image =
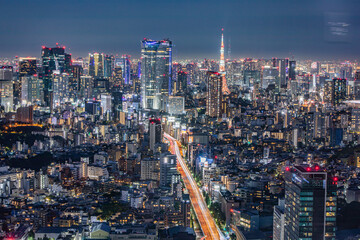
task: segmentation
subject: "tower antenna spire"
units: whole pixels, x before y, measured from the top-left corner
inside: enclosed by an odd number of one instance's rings
[[[230,94],[230,90],[228,89],[227,82],[225,75],[226,75],[225,69],[225,65],[224,48],[224,38],[223,31],[224,29],[222,28],[221,40],[220,57],[219,71],[222,76],[222,90],[224,94]]]

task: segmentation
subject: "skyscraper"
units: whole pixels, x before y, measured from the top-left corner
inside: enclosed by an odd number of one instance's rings
[[[117,87],[121,86],[123,87],[124,83],[123,85],[122,62],[122,58],[120,58],[116,57],[114,60],[114,68],[112,84],[113,86],[117,86]]]
[[[160,187],[166,187],[170,188],[172,186],[173,178],[177,178],[178,174],[177,167],[177,163],[176,156],[169,153],[165,153],[161,155],[160,160]]]
[[[123,93],[117,89],[115,87],[114,89],[111,93],[111,97],[112,111],[114,114],[116,119],[119,119],[118,115],[122,109],[122,99]]]
[[[141,86],[142,104],[143,108],[150,109],[166,110],[166,106],[168,97],[171,89],[171,77],[172,55],[172,42],[169,40],[153,41],[155,40],[144,39],[142,42],[142,51],[141,74]]]
[[[110,68],[110,70],[108,69],[106,70],[106,74],[108,74],[108,71],[111,71],[111,57],[108,56],[102,53],[90,53],[89,56],[89,64],[88,62],[89,68],[89,75],[95,78],[103,78],[105,73],[105,64],[106,66],[106,67]],[[110,61],[110,63],[107,62]],[[106,61],[106,65],[105,63]]]
[[[278,87],[279,89],[282,88],[286,87],[287,83],[287,77],[288,79],[287,73],[288,63],[289,63],[288,59],[279,59],[278,65],[279,69],[279,78]]]
[[[187,80],[188,76],[187,72],[181,71],[180,70],[177,74],[177,76],[176,80],[173,85],[174,85],[173,92],[171,93],[175,94],[178,93],[182,93],[186,90],[187,86]]]
[[[358,71],[357,70],[355,74],[354,87],[354,97],[357,101],[358,100],[360,99],[360,72]]]
[[[8,112],[13,110],[13,85],[12,81],[13,75],[13,68],[10,66],[0,66],[0,105],[4,108],[5,112]]]
[[[40,104],[43,100],[43,88],[42,81],[36,74],[34,75],[22,76],[20,80],[21,82],[21,103],[24,105]]]
[[[335,240],[336,220],[336,191],[337,177],[331,178],[327,172],[323,170],[318,166],[311,167],[307,166],[296,166],[292,168],[287,167],[285,173],[285,208],[284,212],[285,216],[284,227],[284,239],[328,239]]]
[[[284,213],[285,203],[284,199],[279,199],[279,204],[276,206],[274,206],[273,221],[273,239],[276,240],[284,240],[284,219],[285,215]]]
[[[223,93],[222,89],[223,79],[221,74],[217,72],[213,72],[209,71],[208,73],[207,71],[207,97],[206,114],[211,117],[215,117],[220,118],[222,115],[222,105]]]
[[[150,118],[149,121],[149,138],[150,148],[153,152],[155,148],[155,144],[163,142],[162,141],[162,131],[161,120],[156,118]]]
[[[122,74],[123,80],[125,85],[131,84],[131,67],[130,56],[128,55],[122,55],[121,62]]]
[[[104,70],[104,78],[109,78],[113,75],[112,74],[114,67],[113,68],[114,57],[110,55],[104,55],[103,58],[104,64],[103,62]]]
[[[76,94],[80,89],[80,79],[82,75],[83,69],[80,65],[74,65],[72,66],[71,75],[69,81],[69,90],[71,94],[71,97],[75,98]]]
[[[104,56],[103,54],[95,53],[94,54],[94,77],[98,78],[102,78],[104,75],[104,69],[103,60]]]
[[[53,74],[53,78],[52,83],[53,81],[52,98],[52,107],[57,107],[69,101],[69,94],[70,96],[69,89],[69,74],[65,73],[59,74],[54,73],[56,74]]]
[[[228,89],[226,77],[225,66],[224,46],[223,32],[223,28],[222,30],[221,43],[220,54],[220,58],[219,71],[222,77],[222,90],[223,94],[230,94],[230,90]]]
[[[101,105],[103,113],[104,114],[108,112],[111,112],[112,109],[111,106],[112,105],[111,102],[112,99],[110,94],[106,93],[105,94],[101,94],[100,96],[101,100]]]
[[[345,79],[338,78],[334,78],[332,82],[332,105],[335,106],[339,105],[342,101],[346,99],[346,86],[347,80]]]
[[[90,76],[95,77],[95,62],[94,55],[93,53],[89,53],[88,71],[88,72]]]
[[[290,82],[292,80],[296,80],[296,75],[295,71],[296,67],[296,61],[289,61],[289,78]]]
[[[71,55],[65,53],[65,47],[61,47],[57,45],[55,48],[50,48],[43,46],[41,56],[42,54],[42,71],[41,76],[43,80],[44,88],[44,100],[46,105],[50,107],[50,93],[53,90],[52,77],[53,72],[60,74],[65,72],[70,74],[71,69],[68,67],[71,66]]]

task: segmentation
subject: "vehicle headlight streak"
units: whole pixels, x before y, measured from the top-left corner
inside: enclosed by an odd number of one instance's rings
[[[177,145],[177,140],[166,133],[164,133],[164,137],[168,139],[170,143],[171,147],[175,147],[173,149],[177,157],[178,161],[190,184],[195,198],[190,198],[196,214],[199,220],[199,222],[204,233],[206,239],[225,239],[225,238],[213,219],[196,183],[187,167],[185,162],[181,155],[178,144]],[[198,214],[202,214],[201,219]],[[196,206],[200,207],[197,210]],[[194,199],[196,201],[194,204]],[[204,222],[202,220],[204,218]]]

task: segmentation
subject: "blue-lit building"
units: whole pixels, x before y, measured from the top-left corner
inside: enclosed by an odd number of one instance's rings
[[[127,85],[131,84],[131,67],[130,56],[128,55],[122,55],[121,62],[122,74],[123,80],[125,85]]]
[[[171,80],[172,58],[172,42],[169,40],[154,41],[154,40],[145,39],[142,41],[142,45],[141,78],[141,86],[142,104],[143,108],[148,109],[166,110],[167,102],[169,95],[171,91]]]

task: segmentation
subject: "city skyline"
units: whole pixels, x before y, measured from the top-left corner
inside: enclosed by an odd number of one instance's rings
[[[0,240],[181,240],[287,240],[292,239],[313,240],[360,239],[360,61],[359,0],[271,1],[160,0],[54,1],[34,0],[0,1],[0,140]]]
[[[231,57],[235,58],[252,57],[260,58],[279,57],[293,57],[299,59],[325,59],[329,58],[351,60],[357,58],[356,54],[360,49],[356,43],[360,38],[360,34],[357,28],[360,19],[355,10],[360,8],[360,3],[355,1],[344,1],[340,3],[333,1],[303,1],[298,3],[270,2],[261,0],[253,3],[247,2],[228,1],[221,3],[214,1],[201,1],[195,2],[183,1],[183,3],[158,1],[149,3],[141,1],[133,2],[124,2],[110,1],[100,4],[95,1],[85,2],[73,2],[65,1],[50,4],[41,0],[29,3],[24,1],[2,3],[3,8],[7,10],[0,17],[0,31],[5,33],[0,41],[0,57],[29,56],[39,57],[40,53],[39,47],[42,45],[51,46],[58,42],[66,46],[74,56],[85,56],[90,52],[96,51],[111,54],[130,54],[136,58],[140,56],[141,41],[144,37],[152,39],[159,39],[170,38],[174,43],[174,50],[173,55],[174,59],[192,58],[196,57],[217,58],[220,44],[218,37],[223,27],[225,36],[225,54],[228,59],[229,44],[231,48]],[[342,24],[339,32],[334,32],[333,23]],[[32,27],[24,28],[24,21],[29,21]]]

